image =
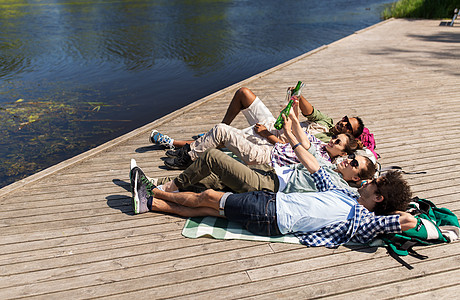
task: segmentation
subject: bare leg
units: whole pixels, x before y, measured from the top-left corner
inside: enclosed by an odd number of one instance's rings
[[[314,110],[314,108],[313,107],[305,97],[301,95],[299,101],[299,106],[301,111],[303,115],[307,116],[312,114]]]
[[[252,104],[256,98],[256,95],[248,88],[243,87],[238,89],[235,94],[230,103],[222,122],[228,125],[231,123],[241,110],[248,108]],[[195,141],[175,140],[173,142],[174,146],[179,148],[184,146],[186,143],[191,144]]]
[[[207,208],[214,209],[218,215],[219,207],[219,203],[221,198],[224,193],[215,191],[210,189],[203,192],[202,193],[186,192],[171,193],[158,190],[159,189],[153,189],[154,197],[170,202],[172,202],[183,206],[195,208],[205,207]]]
[[[184,206],[176,203],[165,201],[160,199],[154,198],[152,202],[152,211],[157,211],[175,214],[180,216],[187,217],[198,217],[211,216],[220,217],[219,212],[215,210],[210,208],[204,207],[193,208]]]
[[[252,104],[256,98],[256,95],[248,88],[243,87],[238,89],[235,94],[231,101],[224,117],[222,123],[230,125],[231,123],[241,110],[248,108]]]
[[[174,140],[173,143],[174,146],[178,148],[182,148],[181,147],[185,146],[185,144],[190,144],[194,142],[192,139],[192,141],[178,140]]]

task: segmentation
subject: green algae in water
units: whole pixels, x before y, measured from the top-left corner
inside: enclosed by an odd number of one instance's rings
[[[102,138],[107,137],[116,132],[129,120],[115,120],[111,118],[116,114],[122,112],[128,108],[125,103],[109,104],[98,99],[99,95],[97,90],[67,91],[58,89],[46,97],[34,98],[33,92],[20,85],[22,89],[13,88],[9,90],[8,97],[17,97],[16,100],[0,104],[0,156],[2,160],[0,167],[0,186],[4,186],[15,181],[37,172],[55,163],[57,156],[62,160],[73,156],[100,144]],[[24,94],[18,94],[20,89]]]

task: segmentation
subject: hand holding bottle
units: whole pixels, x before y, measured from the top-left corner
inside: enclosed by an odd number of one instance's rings
[[[293,102],[290,113],[289,114],[289,119],[290,117],[293,121],[293,123],[300,123],[299,120],[299,115],[300,109],[299,104],[299,100],[297,96],[293,96]]]
[[[304,85],[301,81],[298,81],[297,85],[296,86],[293,90],[289,89],[288,89],[287,93],[287,97],[289,101],[287,105],[280,113],[274,125],[275,128],[279,130],[283,128],[284,122],[282,115],[288,116],[289,113],[293,102],[295,98],[296,99],[300,96],[301,90]]]

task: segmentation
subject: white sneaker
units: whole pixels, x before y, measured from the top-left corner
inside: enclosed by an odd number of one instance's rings
[[[150,142],[157,145],[161,145],[167,148],[174,149],[173,142],[174,140],[167,135],[162,134],[156,130],[152,130],[149,139]]]

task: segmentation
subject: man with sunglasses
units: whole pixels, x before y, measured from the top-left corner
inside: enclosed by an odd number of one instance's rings
[[[173,144],[179,147],[185,145],[177,150],[170,150],[165,153],[168,157],[164,162],[165,166],[171,169],[184,170],[209,149],[223,146],[229,149],[247,164],[264,164],[273,149],[273,145],[286,143],[282,130],[274,129],[275,118],[259,98],[247,88],[240,88],[235,94],[221,123],[215,126],[209,131],[195,141],[181,141],[173,140]],[[360,118],[350,118],[346,116],[334,126],[331,119],[314,108],[302,95],[299,100],[302,113],[307,117],[308,121],[301,123],[307,133],[313,135],[321,141],[326,143],[330,141],[333,135],[350,134],[356,138],[362,133],[364,126]],[[244,114],[248,122],[251,126],[242,130],[233,127],[229,125],[240,111]],[[159,139],[161,134],[154,130],[151,135],[151,141],[154,142],[155,138]],[[287,148],[287,153],[293,155]],[[278,145],[279,149],[283,147]]]
[[[301,95],[300,98],[299,105],[302,113],[307,119],[310,123],[317,124],[323,126],[324,130],[316,132],[315,136],[320,139],[324,141],[329,139],[333,135],[337,135],[341,133],[348,133],[352,134],[356,139],[362,134],[364,129],[364,125],[362,119],[358,117],[351,117],[345,116],[339,121],[334,125],[332,118],[324,114],[320,111],[314,108],[312,104]]]
[[[171,213],[186,217],[203,216],[223,217],[242,224],[247,230],[259,235],[274,236],[290,233],[294,233],[304,245],[334,247],[350,242],[368,243],[379,234],[396,233],[414,228],[417,223],[413,216],[404,212],[411,198],[410,189],[406,181],[402,179],[401,173],[389,172],[376,180],[365,184],[359,190],[359,196],[334,184],[329,173],[322,168],[316,159],[305,147],[306,136],[291,113],[289,119],[285,119],[286,136],[303,165],[310,173],[319,192],[303,193],[291,193],[259,191],[238,194],[226,193],[208,189],[201,193],[184,192],[172,193],[162,191],[149,183],[142,171],[138,168],[133,170],[133,202],[135,213],[154,211]]]

